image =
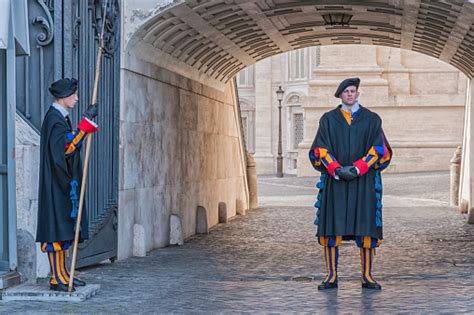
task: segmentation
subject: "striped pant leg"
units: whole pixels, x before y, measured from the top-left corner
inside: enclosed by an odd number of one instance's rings
[[[356,240],[357,245],[360,249],[361,267],[361,283],[376,283],[372,275],[372,270],[374,259],[375,254],[375,250],[380,244],[380,240],[367,236],[357,237]]]
[[[68,284],[68,279],[66,278],[65,277],[61,271],[62,267],[61,266],[61,258],[60,258],[62,251],[58,251],[54,252],[48,252],[48,257],[51,269],[51,277],[50,284]]]
[[[318,240],[321,245],[324,246],[327,274],[323,282],[337,283],[337,272],[339,252],[339,247],[342,241],[342,236],[330,236],[328,237],[319,237]]]
[[[65,252],[64,250],[60,252],[60,271],[61,273],[68,283],[69,283],[70,279],[70,276],[66,265]]]
[[[65,245],[61,242],[45,242],[41,244],[41,250],[47,254],[51,269],[51,277],[50,284],[68,284],[69,280],[69,276],[66,271],[65,264],[65,253],[63,249]]]

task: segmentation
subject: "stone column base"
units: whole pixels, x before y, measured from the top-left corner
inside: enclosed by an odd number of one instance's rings
[[[20,284],[20,275],[18,272],[14,271],[10,271],[8,272],[3,272],[5,273],[0,272],[0,290],[6,289],[6,288]]]
[[[262,155],[254,154],[254,159],[256,163],[256,169],[257,175],[268,174],[276,174],[274,157],[271,155]]]

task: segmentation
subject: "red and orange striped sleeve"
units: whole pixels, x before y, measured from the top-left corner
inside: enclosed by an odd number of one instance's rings
[[[316,147],[310,155],[310,159],[314,166],[319,166],[322,164],[325,166],[331,176],[333,177],[335,176],[334,172],[336,168],[342,167],[337,161],[335,158],[327,149],[319,147]]]
[[[81,145],[87,134],[97,132],[98,128],[97,124],[87,118],[84,117],[78,125],[76,130],[71,131],[67,135],[67,141],[66,145],[65,154],[68,157],[72,156],[77,150]]]

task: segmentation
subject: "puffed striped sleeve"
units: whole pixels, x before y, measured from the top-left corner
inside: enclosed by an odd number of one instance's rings
[[[84,139],[85,139],[86,135],[90,133],[94,133],[98,131],[98,125],[94,122],[84,117],[80,122],[77,127],[77,129],[72,131],[67,134],[67,140],[65,154],[68,157],[72,156],[81,146]]]
[[[314,140],[309,152],[309,158],[313,167],[317,170],[324,173],[329,173],[332,177],[336,178],[334,173],[337,168],[342,167],[337,160],[335,156],[331,152],[329,144],[328,127],[328,122],[327,118],[324,114],[322,118],[321,118],[318,130]]]
[[[338,167],[342,167],[337,161],[333,154],[328,151],[327,149],[320,147],[315,147],[310,153],[310,158],[311,162],[315,168],[316,167],[321,166],[321,163],[325,167],[330,175],[334,177],[334,172]]]
[[[391,158],[391,153],[386,143],[386,139],[382,131],[377,139],[375,144],[370,148],[365,156],[353,163],[353,164],[359,171],[359,176],[362,176],[367,173],[370,168],[373,167],[377,169],[382,169],[389,165],[388,164]]]

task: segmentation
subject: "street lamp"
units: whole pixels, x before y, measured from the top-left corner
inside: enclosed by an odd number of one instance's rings
[[[279,177],[283,177],[282,164],[282,137],[281,116],[281,107],[282,109],[281,103],[284,94],[284,90],[283,90],[280,85],[277,91],[276,90],[277,97],[279,104],[278,108],[279,108],[279,127],[278,133],[279,131],[278,146],[277,167],[277,171],[276,176]]]

